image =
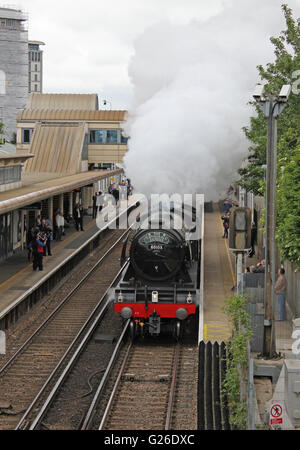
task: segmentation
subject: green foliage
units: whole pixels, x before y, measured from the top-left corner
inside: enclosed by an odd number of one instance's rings
[[[283,84],[296,84],[298,89],[291,93],[287,106],[278,120],[278,128],[277,151],[278,155],[277,166],[277,241],[283,257],[300,266],[299,189],[300,166],[299,162],[300,140],[300,101],[299,85],[295,77],[295,72],[300,70],[300,19],[294,19],[292,11],[287,5],[283,3],[282,8],[285,17],[286,29],[280,33],[279,38],[272,37],[271,41],[274,47],[275,59],[273,63],[269,63],[265,68],[259,64],[258,69],[261,80],[265,86],[265,92],[275,94],[279,92]],[[266,163],[267,127],[267,120],[254,101],[252,104],[256,111],[256,117],[251,118],[249,127],[245,127],[244,131],[251,144],[249,148],[250,157],[256,158],[246,168],[238,170],[241,178],[238,183],[248,191],[252,191],[256,195],[264,195],[265,189],[264,170],[260,167]]]
[[[226,301],[223,309],[232,323],[233,329],[233,336],[229,343],[228,348],[229,357],[227,363],[227,369],[223,386],[223,391],[227,397],[230,410],[230,422],[233,427],[237,429],[246,429],[247,419],[247,407],[245,399],[241,399],[241,383],[245,381],[245,373],[247,373],[248,361],[247,346],[252,334],[250,323],[250,318],[249,314],[246,310],[246,300],[244,296],[240,295],[236,295]]]
[[[278,185],[277,204],[278,216],[276,232],[276,237],[283,257],[291,261],[300,267],[300,147],[296,154],[291,157],[288,163],[284,166],[284,170],[281,174]]]

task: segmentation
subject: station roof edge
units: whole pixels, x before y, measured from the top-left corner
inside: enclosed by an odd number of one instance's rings
[[[114,170],[99,170],[79,173],[75,175],[62,175],[61,177],[48,180],[44,182],[38,182],[28,186],[23,186],[20,188],[9,191],[0,192],[0,215],[29,205],[33,203],[41,201],[53,196],[72,191],[73,190],[85,186],[102,179],[122,173],[124,169],[116,169]]]

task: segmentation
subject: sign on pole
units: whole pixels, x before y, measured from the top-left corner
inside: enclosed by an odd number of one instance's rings
[[[275,403],[270,406],[270,425],[282,425],[283,423],[283,405],[279,403]]]

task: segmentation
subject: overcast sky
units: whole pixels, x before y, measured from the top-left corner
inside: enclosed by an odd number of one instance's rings
[[[49,1],[35,0],[0,0],[0,4],[20,6],[29,16],[28,28],[30,40],[39,40],[45,42],[44,53],[44,92],[93,93],[99,93],[99,100],[106,98],[112,102],[113,108],[129,108],[132,97],[132,89],[128,75],[128,64],[133,51],[133,41],[150,25],[166,18],[176,23],[186,23],[195,18],[203,20],[222,9],[222,0],[213,0],[209,2],[197,0],[103,0],[53,0]]]
[[[45,42],[44,53],[44,92],[61,93],[98,93],[100,102],[104,98],[110,101],[114,109],[126,109],[130,107],[132,100],[132,88],[128,73],[128,65],[134,50],[134,42],[141,33],[149,26],[166,19],[175,24],[185,24],[194,19],[203,21],[222,10],[230,0],[81,0],[53,0],[49,1],[35,0],[0,0],[0,4],[20,6],[29,16],[28,27],[30,40],[39,40]],[[298,0],[291,0],[292,4],[297,4]],[[241,0],[250,4],[252,0]],[[282,15],[279,7],[278,16]]]

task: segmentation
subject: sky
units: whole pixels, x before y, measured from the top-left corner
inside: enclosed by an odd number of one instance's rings
[[[257,65],[265,65],[274,60],[274,49],[270,41],[270,36],[278,36],[285,26],[281,5],[285,2],[293,9],[295,18],[300,17],[300,0],[76,0],[50,0],[20,0],[20,6],[28,15],[29,39],[45,42],[44,53],[44,93],[98,93],[100,107],[105,99],[111,109],[129,109],[129,117],[125,126],[129,139],[129,150],[124,159],[126,172],[141,193],[204,193],[207,199],[217,199],[221,191],[236,178],[236,172],[247,155],[249,145],[242,131],[252,113],[249,104],[255,84],[259,81]],[[5,0],[7,4],[14,5],[14,1]]]
[[[18,6],[28,13],[28,21],[29,39],[38,40],[45,42],[44,53],[44,92],[59,93],[98,93],[100,100],[106,99],[111,102],[113,109],[129,109],[133,100],[133,87],[128,72],[130,60],[134,53],[134,43],[148,27],[165,20],[175,25],[184,25],[194,20],[203,22],[229,6],[232,0],[109,0],[53,0],[49,1],[39,0],[0,0],[0,4]],[[281,0],[274,0],[278,5],[278,18],[281,14],[280,9]],[[300,4],[300,0],[291,0],[291,5]],[[239,0],[243,3],[252,4],[251,0]],[[266,42],[269,36],[266,29]]]
[[[167,19],[174,23],[186,23],[194,19],[204,20],[218,11],[222,8],[222,0],[214,0],[209,2],[197,0],[103,0],[53,0],[49,1],[35,0],[0,0],[0,4],[17,6],[27,12],[29,18],[28,23],[29,39],[42,41],[46,44],[44,48],[44,92],[59,93],[99,93],[99,100],[105,99],[111,102],[113,109],[128,109],[132,101],[133,90],[128,74],[128,65],[134,50],[133,44],[140,34],[149,26],[162,20]]]

